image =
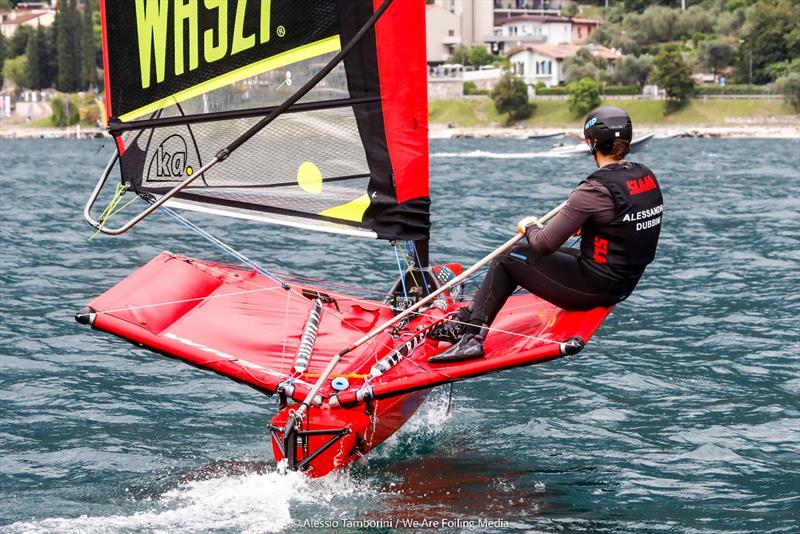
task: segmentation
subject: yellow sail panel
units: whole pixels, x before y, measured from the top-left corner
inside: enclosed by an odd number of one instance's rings
[[[327,217],[355,222],[362,222],[364,214],[370,203],[369,195],[365,194],[352,201],[320,212],[319,215]]]
[[[126,122],[154,112],[166,107],[260,74],[269,71],[326,54],[339,51],[341,47],[340,37],[336,35],[316,42],[307,44],[294,49],[262,60],[230,72],[171,95],[129,112],[119,117],[121,121]]]

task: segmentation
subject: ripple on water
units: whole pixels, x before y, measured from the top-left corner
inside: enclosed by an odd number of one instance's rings
[[[579,356],[456,384],[451,413],[446,412],[447,390],[436,391],[415,417],[364,463],[320,481],[281,473],[269,458],[267,423],[276,403],[249,389],[75,325],[73,311],[164,249],[209,258],[225,259],[202,240],[158,214],[119,239],[88,240],[90,233],[80,220],[80,208],[111,147],[99,141],[0,141],[0,289],[2,352],[0,379],[0,526],[12,532],[267,531],[296,532],[292,520],[350,518],[503,518],[517,530],[559,532],[797,532],[800,478],[800,338],[796,327],[800,298],[795,286],[800,263],[796,193],[800,183],[797,141],[675,139],[655,142],[635,158],[645,161],[659,176],[665,195],[664,227],[658,256],[632,297],[620,305]],[[550,143],[524,140],[450,140],[431,143],[432,260],[471,263],[506,239],[521,216],[543,213],[559,202],[592,168],[589,158],[543,157]],[[386,243],[296,232],[193,213],[190,218],[269,268],[381,290],[394,281],[394,259]]]

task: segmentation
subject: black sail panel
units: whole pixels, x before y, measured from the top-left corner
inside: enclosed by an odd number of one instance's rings
[[[213,2],[187,2],[183,0],[135,0],[131,2],[105,2],[101,5],[106,69],[106,99],[111,131],[117,139],[123,178],[137,193],[159,197],[187,178],[291,96],[328,65],[368,22],[382,2],[315,0],[300,3],[288,0],[233,0]],[[424,27],[424,2],[391,0],[384,14],[330,72],[290,108],[168,202],[171,206],[241,218],[390,239],[427,239],[429,230],[427,155],[427,122],[418,116],[427,113],[425,82]],[[422,39],[421,46],[407,46],[397,33],[385,32],[390,23],[413,21],[411,38]],[[398,85],[381,80],[381,72],[407,72],[415,91],[397,92]],[[417,68],[400,69],[386,62]]]

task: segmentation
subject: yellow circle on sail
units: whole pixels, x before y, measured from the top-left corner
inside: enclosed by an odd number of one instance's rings
[[[297,171],[297,181],[299,186],[308,193],[313,194],[317,194],[321,193],[323,184],[321,172],[317,165],[309,161],[304,161],[299,167]]]

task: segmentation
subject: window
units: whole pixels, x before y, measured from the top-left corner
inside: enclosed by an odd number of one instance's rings
[[[448,30],[448,36],[450,37],[454,37],[455,35],[455,34],[454,30],[450,29],[452,30]]]

